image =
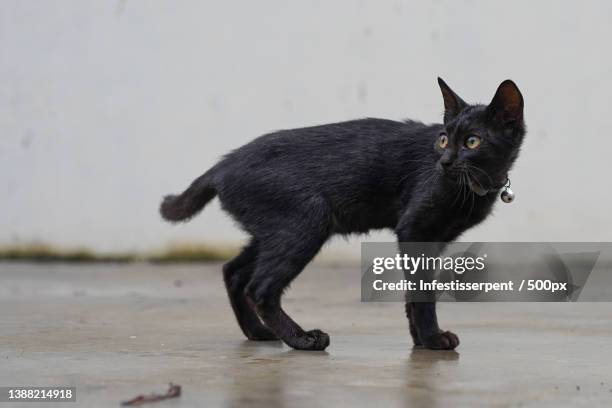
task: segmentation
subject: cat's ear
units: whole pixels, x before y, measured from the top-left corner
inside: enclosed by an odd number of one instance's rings
[[[499,86],[493,99],[487,108],[487,112],[491,120],[495,121],[504,126],[511,126],[519,124],[523,121],[523,113],[524,103],[522,95],[516,84],[511,80],[504,80]]]
[[[438,83],[442,92],[444,103],[445,112],[444,113],[444,123],[446,123],[453,119],[461,110],[467,106],[467,103],[462,100],[442,79],[443,78],[438,77]]]

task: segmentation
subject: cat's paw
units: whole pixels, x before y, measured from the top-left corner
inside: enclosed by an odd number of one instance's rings
[[[328,347],[330,343],[330,339],[329,335],[318,329],[314,329],[306,332],[301,336],[293,338],[289,341],[286,341],[287,344],[293,348],[299,350],[305,350],[320,351],[324,350]]]
[[[423,341],[423,345],[427,348],[435,350],[452,350],[456,348],[460,343],[459,339],[457,335],[449,331],[440,332],[440,333],[433,335],[429,337]]]

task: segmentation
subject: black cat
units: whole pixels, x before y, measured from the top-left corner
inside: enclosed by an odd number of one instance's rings
[[[240,254],[224,266],[224,279],[233,309],[242,331],[251,340],[280,339],[293,348],[307,350],[324,350],[329,344],[329,336],[320,330],[305,331],[282,310],[280,301],[283,292],[333,234],[363,233],[373,229],[394,228],[399,242],[450,242],[489,214],[511,166],[517,157],[525,132],[522,94],[511,80],[502,81],[490,105],[468,105],[451,90],[442,79],[438,79],[445,105],[444,124],[427,125],[413,121],[400,122],[381,119],[365,119],[292,130],[283,130],[262,136],[232,152],[195,181],[182,195],[165,197],[160,210],[164,219],[174,222],[186,220],[193,216],[218,194],[223,207],[253,237]],[[406,303],[406,311],[414,343],[433,349],[454,349],[459,343],[457,336],[438,327],[434,303]]]

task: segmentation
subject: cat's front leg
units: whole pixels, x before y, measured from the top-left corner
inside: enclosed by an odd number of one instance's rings
[[[423,346],[430,349],[439,350],[451,350],[456,348],[460,343],[458,336],[450,331],[441,330],[438,325],[436,313],[436,302],[411,302],[407,300],[406,305],[406,309],[409,321],[411,333],[415,346]]]
[[[417,301],[411,301],[409,292],[407,293],[405,310],[409,323],[410,332],[415,346],[423,346],[430,349],[439,350],[453,350],[460,344],[458,336],[449,331],[441,330],[438,324],[436,310],[435,293],[420,293],[420,295],[432,301],[426,301],[422,298]],[[440,235],[435,234],[435,227],[424,225],[421,217],[415,217],[416,212],[410,210],[401,220],[396,231],[398,239],[400,253],[402,249],[401,243],[414,242],[434,242],[438,240]],[[440,256],[446,244],[441,244],[437,246],[427,246],[432,250],[427,256]],[[424,275],[421,279],[428,279]]]

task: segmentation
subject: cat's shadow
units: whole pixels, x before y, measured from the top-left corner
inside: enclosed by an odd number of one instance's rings
[[[325,364],[324,360],[329,358],[330,354],[324,351],[302,351],[289,349],[280,341],[258,342],[245,341],[237,345],[235,352],[238,359],[232,359],[233,365],[229,371],[234,379],[225,405],[232,408],[247,405],[260,404],[264,406],[283,406],[293,398],[290,391],[293,387],[294,375],[305,361],[315,363],[313,374]],[[394,378],[404,378],[409,389],[424,390],[436,389],[440,380],[439,374],[445,366],[457,364],[460,354],[455,351],[437,351],[417,347],[406,351],[407,359],[391,368]],[[436,406],[438,401],[435,393],[419,393],[418,396],[426,406]],[[406,405],[411,405],[412,392],[403,392],[400,398],[405,400]]]
[[[409,357],[409,362],[414,363],[435,363],[443,361],[458,361],[461,354],[454,350],[432,350],[424,348],[421,346],[415,346],[410,350]],[[238,350],[249,355],[258,350],[282,350],[286,347],[282,341],[274,341],[256,342],[245,340],[238,346]],[[289,349],[274,355],[275,358],[286,357],[295,357],[307,355],[314,357],[318,356],[321,357],[331,355],[326,351],[305,351]]]
[[[235,358],[229,360],[231,364],[228,368],[228,373],[233,377],[228,398],[224,405],[228,407],[257,406],[269,406],[282,407],[292,399],[291,391],[294,379],[292,374],[299,372],[300,365],[303,360],[312,361],[318,358],[327,358],[329,353],[322,351],[302,351],[289,349],[280,341],[266,341],[262,342],[244,341],[237,345],[234,351]]]
[[[238,349],[244,352],[255,352],[258,350],[277,350],[282,351],[277,354],[273,354],[275,358],[287,357],[310,356],[316,357],[329,356],[328,351],[306,351],[287,348],[282,341],[267,341],[257,342],[246,340],[239,345]]]
[[[444,361],[458,361],[460,357],[460,353],[454,350],[432,350],[424,348],[420,346],[414,346],[411,351],[409,355],[409,363],[424,363],[424,365],[427,363],[436,363]]]
[[[416,395],[412,393],[408,392],[401,394],[405,406],[415,405],[417,397],[419,405],[426,406],[438,406],[442,403],[439,399],[441,394],[436,392],[430,392],[437,390],[445,381],[442,373],[446,372],[450,367],[458,365],[460,354],[453,350],[432,350],[417,346],[415,346],[410,352],[401,373],[401,377],[405,379],[407,387],[412,390],[419,390]]]

